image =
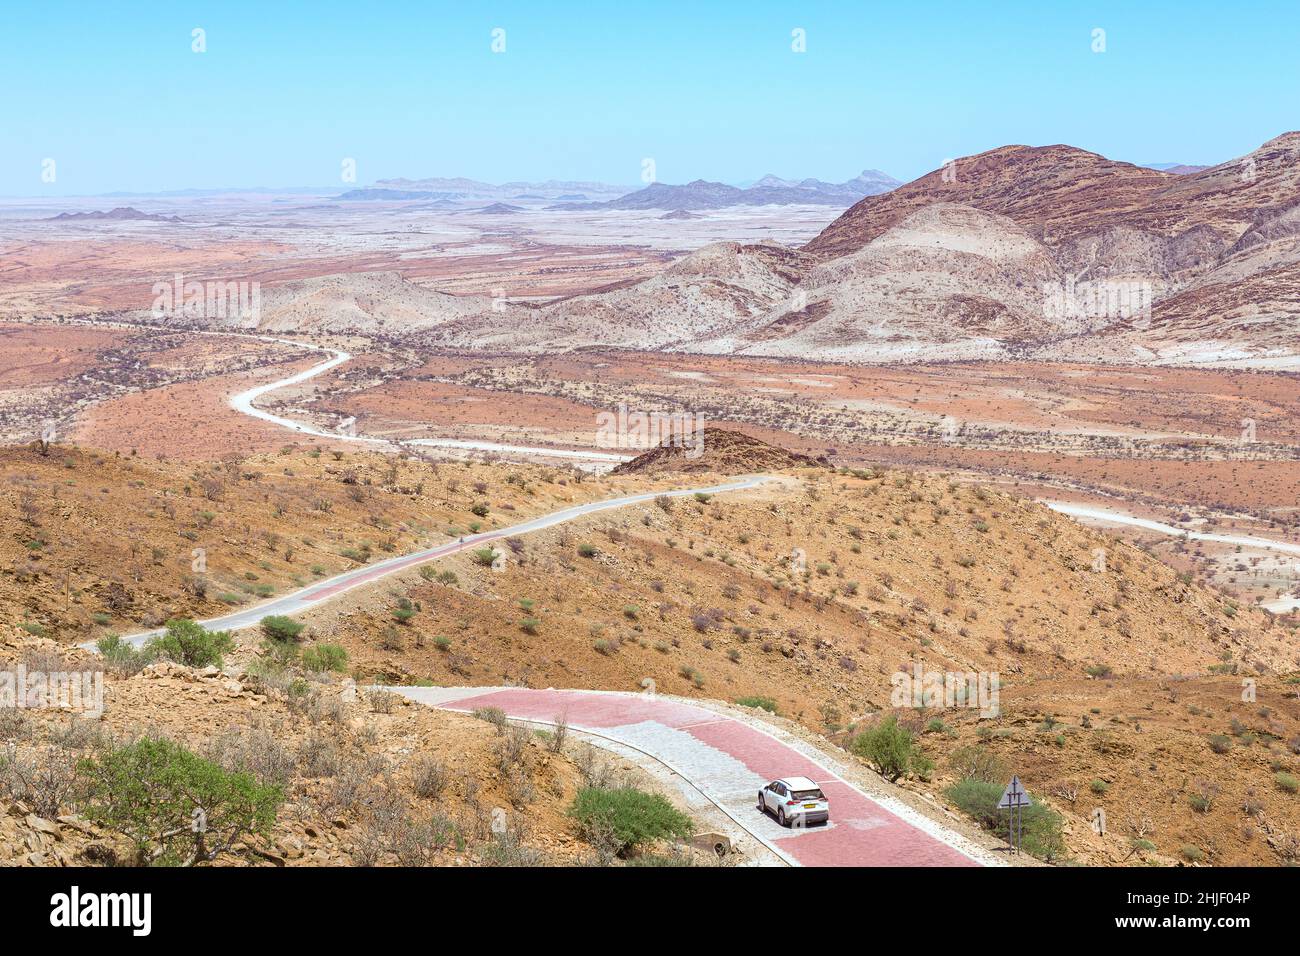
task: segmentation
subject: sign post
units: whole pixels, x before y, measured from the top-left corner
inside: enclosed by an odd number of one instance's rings
[[[1009,825],[1008,841],[1015,853],[1020,854],[1023,819],[1023,808],[1030,805],[1029,796],[1017,776],[1013,776],[1003,793],[997,805],[998,809],[1009,809]]]

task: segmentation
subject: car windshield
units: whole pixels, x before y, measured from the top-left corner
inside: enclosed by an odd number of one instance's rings
[[[796,800],[820,800],[824,799],[824,795],[820,789],[794,791],[792,797]]]

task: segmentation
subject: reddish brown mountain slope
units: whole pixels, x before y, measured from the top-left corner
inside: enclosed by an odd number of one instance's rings
[[[1112,161],[1093,153],[1063,145],[1035,147],[1013,145],[956,160],[951,167],[950,182],[945,181],[943,169],[936,170],[889,193],[866,198],[849,209],[804,248],[824,259],[853,253],[920,208],[936,202],[957,203],[1008,216],[1049,243],[1080,230],[1084,223],[1093,224],[1121,217],[1145,206],[1153,194],[1178,177],[1164,172]]]
[[[856,251],[917,209],[936,202],[961,203],[1009,217],[1051,246],[1114,226],[1127,226],[1171,237],[1205,225],[1224,235],[1230,245],[1255,222],[1270,219],[1300,200],[1300,132],[1289,132],[1277,137],[1246,156],[1194,173],[1179,175],[1115,161],[1072,147],[1059,145],[1042,147],[1006,146],[954,161],[946,183],[942,168],[888,193],[867,198],[850,208],[804,248],[824,259]]]

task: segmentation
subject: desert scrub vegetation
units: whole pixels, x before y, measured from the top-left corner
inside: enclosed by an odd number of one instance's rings
[[[321,644],[308,647],[303,650],[300,658],[303,666],[309,671],[320,673],[327,672],[342,672],[346,671],[348,656],[346,651],[342,646],[335,644]]]
[[[890,714],[873,726],[862,731],[852,739],[848,749],[856,755],[865,758],[874,770],[893,783],[904,776],[913,776],[927,781],[934,768],[933,762],[922,750],[917,742],[917,734],[899,724],[897,716]]]
[[[269,834],[285,794],[279,786],[258,784],[250,774],[230,772],[165,738],[145,739],[82,761],[77,770],[86,779],[88,819],[127,836],[135,847],[138,865],[194,865],[233,849],[246,835]]]
[[[638,849],[662,840],[689,837],[695,828],[691,819],[676,809],[663,795],[649,793],[632,786],[614,787],[588,786],[579,791],[568,813],[577,821],[581,835],[599,851],[603,850],[624,859]]]
[[[222,666],[224,655],[231,652],[235,645],[229,632],[211,632],[192,620],[184,618],[173,618],[167,622],[164,634],[155,637],[146,642],[145,651],[155,658],[166,658],[174,662],[190,667]]]
[[[944,792],[947,799],[986,830],[1005,833],[1007,829],[1007,814],[996,807],[1005,785],[999,782],[979,779],[972,777],[953,783]],[[1022,849],[1045,862],[1058,862],[1064,858],[1063,817],[1031,796],[1031,805],[1022,809]]]
[[[106,669],[121,676],[128,676],[140,672],[146,666],[155,660],[154,654],[142,648],[138,648],[115,634],[109,634],[98,641],[96,646],[103,660]]]
[[[734,699],[736,704],[743,706],[762,709],[776,715],[779,712],[777,702],[772,698],[760,696],[745,696]]]
[[[305,628],[304,624],[284,615],[270,615],[262,620],[260,627],[261,632],[267,639],[284,642],[295,642],[299,640]]]

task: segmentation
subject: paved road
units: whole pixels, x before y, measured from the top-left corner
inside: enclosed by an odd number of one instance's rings
[[[210,630],[235,630],[254,626],[269,615],[294,615],[356,587],[426,562],[469,549],[474,549],[503,538],[530,533],[603,511],[650,501],[660,496],[679,497],[700,493],[717,494],[753,488],[774,479],[770,476],[756,475],[713,486],[666,491],[655,491],[592,502],[553,512],[506,527],[470,535],[441,545],[367,565],[313,584],[292,593],[237,612],[199,622]],[[163,632],[161,628],[126,636],[126,640],[138,646],[151,637]]]
[[[1259,537],[1191,531],[1149,519],[1139,518],[1117,510],[1052,501],[1045,501],[1050,508],[1073,518],[1131,526],[1172,536],[1279,552],[1300,555],[1300,544]],[[1274,613],[1283,614],[1300,608],[1300,595],[1286,595],[1263,603],[1262,607]]]
[[[276,415],[255,405],[258,398],[282,388],[302,383],[350,361],[353,356],[348,352],[308,343],[268,336],[251,336],[261,341],[278,343],[330,354],[330,358],[303,371],[283,379],[257,386],[232,396],[229,403],[232,408],[246,415],[284,428],[297,433],[338,441],[394,447],[401,446],[415,446],[491,452],[504,455],[522,455],[578,461],[608,467],[628,460],[634,456],[607,452],[506,444],[483,441],[436,438],[396,440],[324,430],[311,425]]]
[[[465,712],[484,707],[497,707],[514,719],[551,723],[561,714],[569,726],[650,753],[720,807],[734,822],[791,864],[811,866],[956,866],[1001,865],[996,856],[891,797],[868,795],[841,777],[830,765],[831,760],[811,746],[774,729],[769,732],[750,723],[707,708],[649,694],[545,689],[392,687],[393,691],[430,706]],[[831,802],[831,823],[802,829],[785,829],[757,809],[757,791],[772,779],[799,774],[817,781]]]

